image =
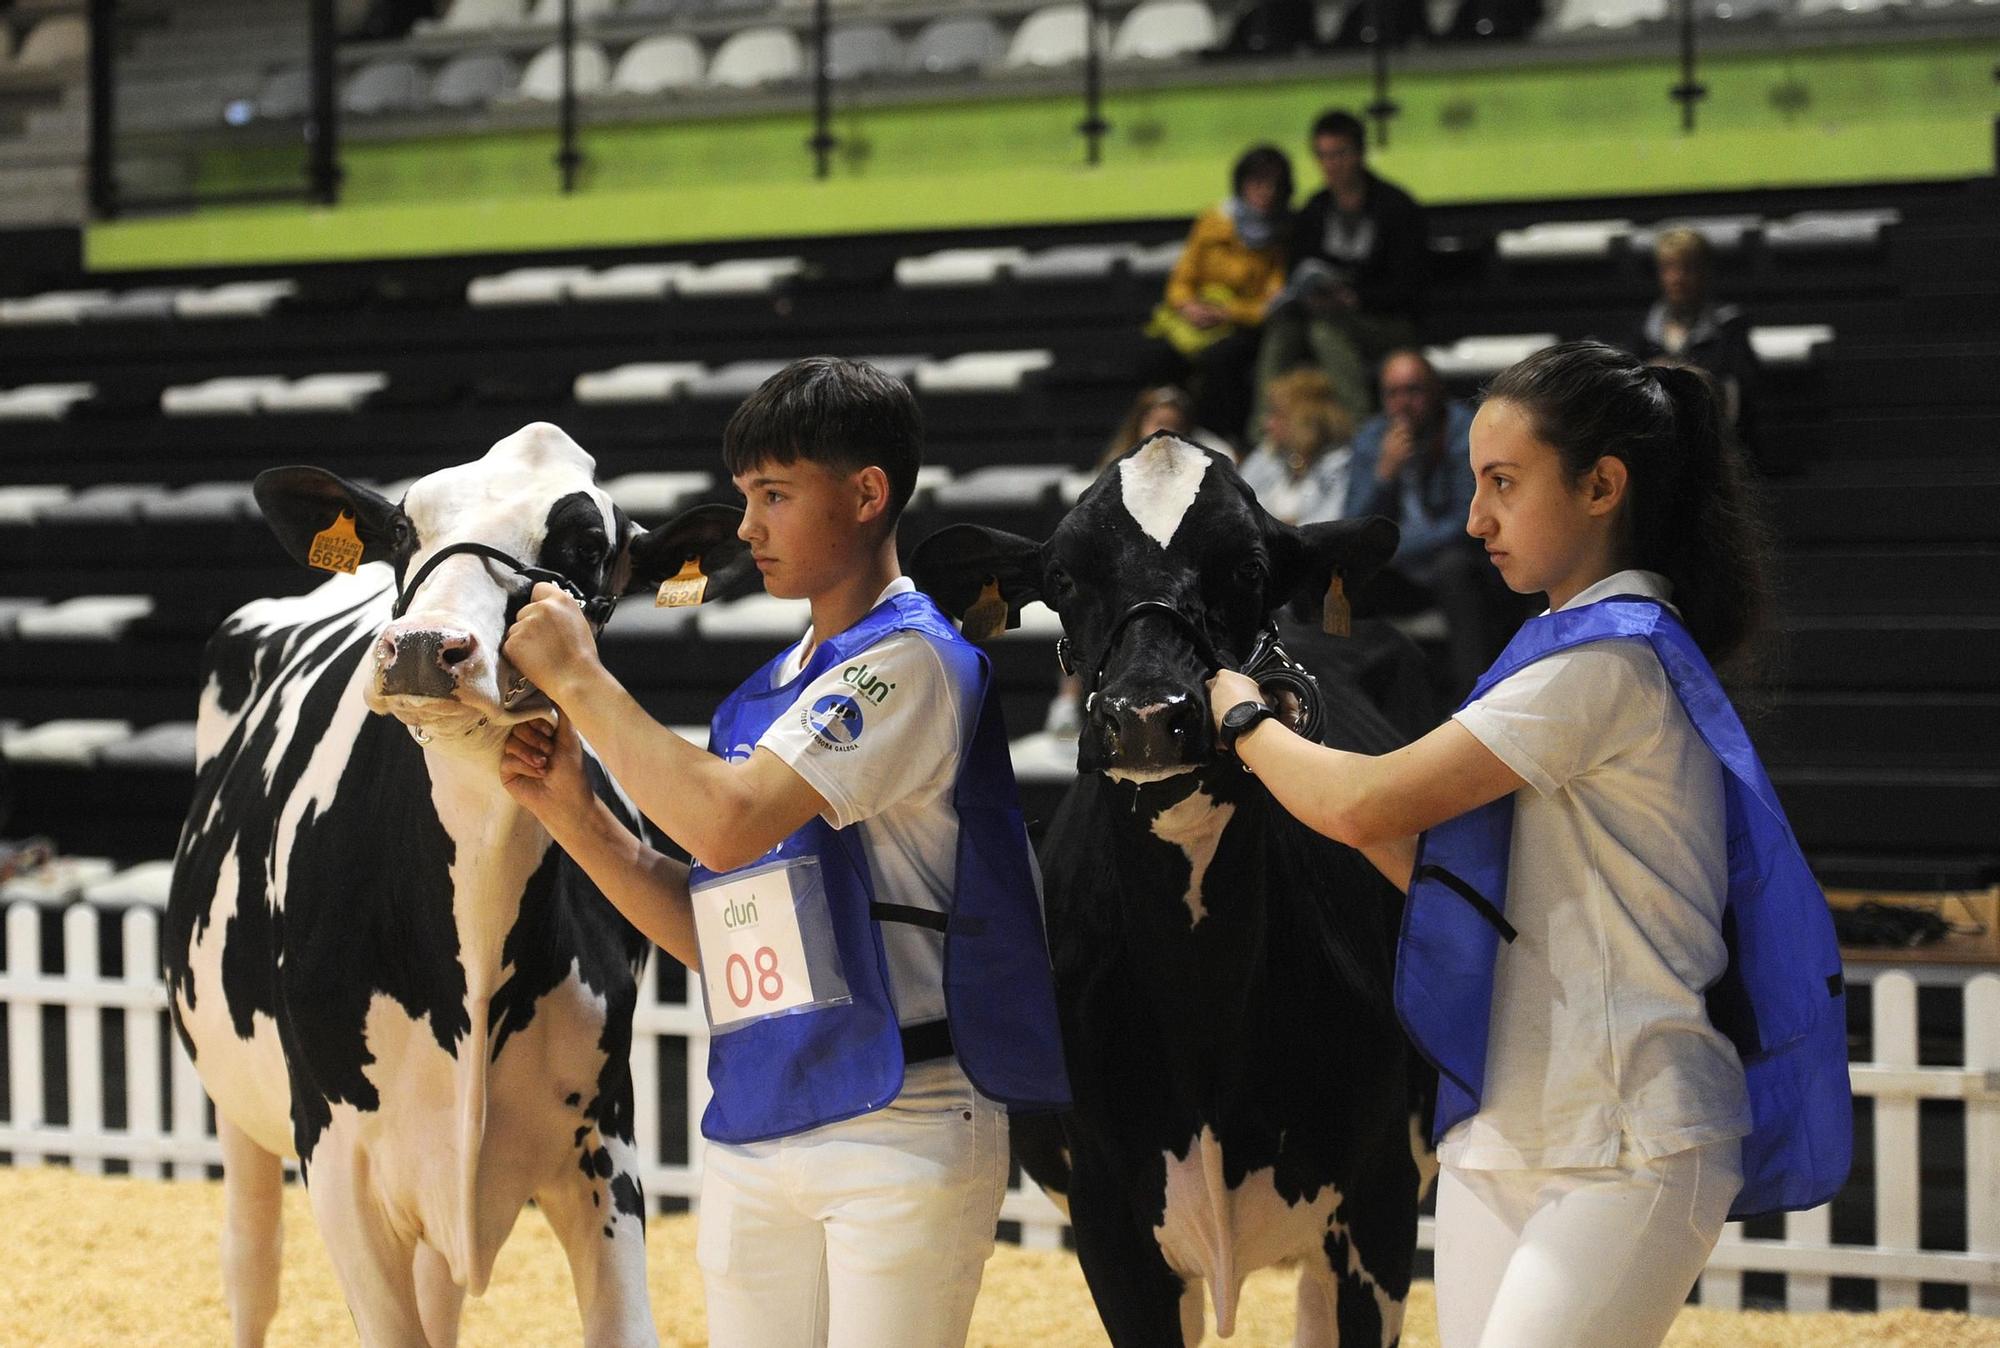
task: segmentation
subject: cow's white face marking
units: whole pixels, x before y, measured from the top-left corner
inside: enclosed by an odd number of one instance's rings
[[[1142,531],[1163,548],[1168,546],[1188,511],[1195,502],[1210,465],[1207,451],[1169,435],[1152,440],[1143,450],[1119,462],[1123,505]]]
[[[608,495],[594,483],[594,460],[559,427],[538,421],[497,442],[480,460],[431,473],[411,486],[402,506],[423,546],[409,561],[406,578],[413,577],[440,548],[467,540],[487,544],[531,566],[538,562],[546,537],[550,509],[561,499],[581,492],[596,505],[607,541],[614,552],[619,544],[615,512]],[[446,559],[411,596],[409,611],[388,630],[445,629],[473,635],[476,654],[459,666],[456,698],[386,695],[373,680],[367,694],[370,710],[395,716],[431,736],[440,746],[485,755],[510,723],[544,712],[540,698],[508,709],[501,704],[513,674],[500,657],[509,597],[524,581],[476,555],[462,554]]]

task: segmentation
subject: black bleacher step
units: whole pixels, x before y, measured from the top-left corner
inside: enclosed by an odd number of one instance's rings
[[[1873,481],[1793,480],[1768,484],[1765,496],[1780,533],[1789,543],[1842,542],[1989,542],[2000,540],[2000,457],[1967,465],[1959,474],[1925,473],[1913,479],[1895,480],[1882,472],[1871,474]]]
[[[1810,457],[1816,461],[1828,456],[1873,461],[1892,471],[1908,460],[1954,457],[1985,464],[2000,456],[2000,409],[1934,408],[1929,406],[1873,407],[1842,409],[1839,415],[1824,418]]]
[[[7,825],[10,836],[46,835],[54,841],[61,854],[108,857],[122,865],[173,855],[193,791],[192,773],[175,768],[121,769],[40,764],[15,764],[19,799]]]
[[[1858,852],[1843,850],[1815,851],[1808,855],[1815,875],[1824,887],[1918,891],[1946,891],[1979,889],[2000,879],[2000,848],[1962,852]]]
[[[2000,689],[2000,618],[1976,616],[1935,618],[1904,615],[1871,616],[1831,612],[1811,617],[1795,617],[1773,635],[1766,684],[1780,682],[1796,689],[1831,689],[1992,692]]]
[[[1770,705],[1759,712],[1750,698],[1749,727],[1762,757],[1769,765],[1817,765],[1976,768],[2000,764],[2000,693],[1792,691],[1770,696]]]
[[[2000,848],[2000,770],[1952,768],[1918,770],[1812,767],[1774,768],[1771,776],[1798,838],[1808,850],[1825,849],[1967,852]]]
[[[1879,545],[1833,547],[1789,553],[1778,561],[1779,589],[1786,610],[1803,615],[1869,614],[1948,617],[2000,615],[2000,543],[1968,544],[1958,547],[1916,547],[1893,549]]]
[[[1892,407],[1939,407],[1961,409],[2000,407],[2000,381],[1994,374],[2000,367],[2000,343],[1988,340],[1917,345],[1901,342],[1866,348],[1845,341],[1828,354],[1823,366],[1829,403],[1834,407],[1881,410]]]

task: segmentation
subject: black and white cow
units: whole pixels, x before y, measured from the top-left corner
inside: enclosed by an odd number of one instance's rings
[[[1018,1119],[1016,1149],[1032,1176],[1067,1199],[1083,1269],[1114,1345],[1150,1348],[1201,1341],[1205,1284],[1219,1335],[1232,1334],[1242,1279],[1260,1266],[1298,1260],[1297,1343],[1378,1347],[1398,1342],[1414,1253],[1420,1180],[1410,1141],[1410,1055],[1389,1001],[1389,973],[1399,896],[1361,856],[1297,824],[1234,759],[1214,752],[1202,649],[1239,663],[1276,610],[1299,594],[1318,605],[1337,569],[1352,586],[1390,557],[1396,529],[1384,520],[1290,528],[1268,515],[1224,458],[1164,434],[1127,453],[1087,491],[1045,544],[964,524],[939,532],[917,549],[912,573],[949,610],[962,614],[995,580],[1011,610],[1038,598],[1057,611],[1089,696],[1076,779],[1041,847],[1049,936],[1076,1107],[1057,1130]],[[1329,692],[1327,741],[1369,751],[1394,747],[1395,735],[1359,698]]]
[[[548,709],[499,657],[506,626],[533,582],[494,554],[561,576],[588,600],[659,582],[694,554],[717,566],[734,552],[737,511],[707,506],[651,533],[632,525],[593,481],[594,461],[557,427],[536,423],[497,443],[482,459],[422,477],[399,504],[317,468],[274,469],[257,480],[258,502],[286,550],[304,562],[317,534],[348,512],[364,564],[301,597],[252,602],[232,616],[209,643],[197,727],[198,786],[176,859],[162,955],[173,1017],[217,1110],[225,1173],[224,1270],[237,1345],[261,1345],[277,1303],[281,1158],[295,1155],[362,1343],[369,1345],[455,1344],[464,1292],[481,1293],[523,1203],[534,1198],[567,1251],[588,1345],[652,1345],[629,1064],[631,1021],[648,945],[500,786],[496,764],[510,725]],[[592,763],[600,794],[632,822],[632,809]]]

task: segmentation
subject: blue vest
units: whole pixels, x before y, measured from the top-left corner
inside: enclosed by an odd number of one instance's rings
[[[1620,597],[1535,618],[1526,623],[1469,695],[1468,704],[1527,664],[1583,643],[1624,636],[1650,642],[1695,730],[1724,767],[1729,881],[1722,923],[1729,964],[1707,996],[1710,1021],[1734,1043],[1745,1068],[1754,1129],[1743,1141],[1743,1185],[1730,1216],[1738,1218],[1818,1206],[1843,1186],[1851,1161],[1851,1111],[1842,966],[1828,908],[1744,728],[1705,657],[1673,613],[1650,599]],[[1514,804],[1513,794],[1433,828],[1421,838],[1400,939],[1394,1000],[1408,1035],[1440,1072],[1433,1140],[1478,1110],[1483,1086],[1497,944],[1514,936],[1504,917]]]
[[[711,753],[755,742],[812,681],[900,631],[915,631],[931,641],[954,683],[978,690],[980,713],[952,795],[960,825],[952,912],[945,924],[943,982],[952,1046],[963,1069],[980,1093],[1015,1110],[1061,1110],[1070,1106],[1049,957],[1034,874],[998,700],[984,653],[964,639],[929,599],[916,592],[891,596],[848,630],[820,642],[797,678],[773,688],[783,654],[762,668],[721,704],[711,724]],[[856,828],[836,830],[816,816],[754,865],[805,855],[818,858],[827,892],[835,941],[852,1001],[758,1021],[710,1040],[707,1070],[714,1094],[703,1116],[702,1133],[714,1141],[744,1143],[784,1136],[879,1109],[900,1093],[904,1072],[902,1043],[877,921],[873,883]],[[704,884],[718,874],[696,864],[690,881]]]

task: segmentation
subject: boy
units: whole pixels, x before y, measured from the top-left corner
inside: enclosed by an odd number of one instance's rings
[[[1008,1173],[1006,1107],[1049,1109],[1069,1103],[1036,884],[987,663],[899,570],[894,523],[913,490],[920,459],[920,418],[908,388],[862,362],[813,357],[774,375],[736,411],[724,434],[724,458],[747,507],[739,531],[773,595],[810,600],[813,624],[802,639],[755,674],[716,712],[706,755],[652,720],[598,662],[588,626],[572,600],[540,585],[509,633],[504,654],[559,707],[561,724],[517,727],[501,767],[510,788],[635,925],[700,975],[712,1030],[698,1240],[712,1342],[723,1348],[811,1344],[945,1348],[963,1344]],[[587,738],[642,811],[696,860],[691,869],[656,853],[618,824],[584,787],[577,736]]]

